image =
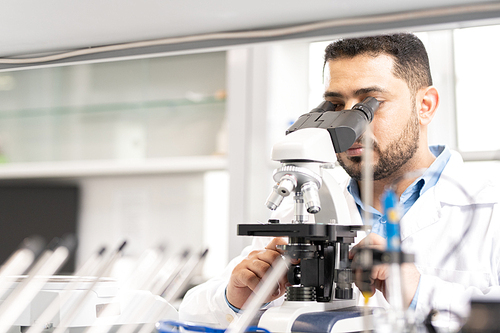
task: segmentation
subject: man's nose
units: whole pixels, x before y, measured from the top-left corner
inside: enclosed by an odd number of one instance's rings
[[[349,110],[353,108],[355,104],[360,103],[358,102],[360,101],[352,99],[354,100],[350,100],[345,103],[345,107],[344,108],[345,110]]]

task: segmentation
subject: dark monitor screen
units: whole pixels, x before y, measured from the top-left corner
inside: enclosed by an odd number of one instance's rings
[[[61,237],[69,233],[76,234],[76,230],[78,211],[79,193],[77,185],[43,184],[0,184],[0,263],[4,262],[18,247],[24,238],[34,235],[42,236],[48,244],[54,237]],[[75,266],[74,253],[60,271],[61,274],[72,273]]]

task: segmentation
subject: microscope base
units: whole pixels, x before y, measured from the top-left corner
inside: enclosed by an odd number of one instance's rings
[[[309,332],[325,333],[362,331],[366,329],[370,330],[373,329],[371,314],[367,318],[363,316],[361,309],[355,307],[357,301],[353,300],[335,300],[331,302],[285,302],[282,306],[269,309],[262,315],[259,321],[259,326],[265,328],[274,333]],[[369,327],[365,324],[370,323]]]
[[[367,317],[363,313],[363,308],[357,307],[350,307],[352,308],[347,308],[323,312],[316,312],[303,314],[296,319],[291,330],[292,332],[311,333],[324,332],[333,333],[360,332],[373,331],[373,315],[370,313]]]

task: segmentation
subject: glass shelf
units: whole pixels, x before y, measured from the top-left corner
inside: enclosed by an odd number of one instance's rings
[[[76,175],[87,173],[79,165],[89,168],[89,173],[100,174],[111,170],[134,173],[157,169],[159,173],[177,169],[178,161],[183,161],[187,170],[197,170],[196,160],[210,168],[212,156],[223,156],[227,150],[225,140],[226,134],[225,65],[225,52],[211,53],[85,64],[0,73],[0,168],[6,177],[30,177],[40,168],[40,174],[58,177],[58,173]]]
[[[187,156],[209,156],[215,154],[223,154],[226,149],[219,139],[224,136],[225,100],[212,97],[194,102],[186,99],[174,100],[153,101],[138,103],[122,103],[88,106],[77,108],[62,107],[48,110],[33,109],[21,110],[17,116],[8,118],[4,116],[0,124],[0,144],[2,151],[2,160],[7,163],[103,160],[135,160]]]
[[[194,97],[191,99],[184,98],[180,99],[160,100],[122,103],[112,103],[89,105],[62,106],[39,108],[31,108],[12,110],[0,110],[0,119],[11,119],[26,118],[69,115],[83,114],[134,111],[141,112],[148,109],[166,108],[170,108],[190,106],[200,106],[210,104],[223,105],[225,101],[224,92],[220,91],[220,96],[212,96]]]
[[[227,169],[227,159],[223,156],[188,156],[186,157],[176,157],[149,159],[140,161],[99,160],[87,161],[36,162],[30,163],[13,163],[0,165],[0,179],[4,180],[9,179],[54,179],[77,178],[101,176],[147,175],[157,174],[188,173],[222,170]]]

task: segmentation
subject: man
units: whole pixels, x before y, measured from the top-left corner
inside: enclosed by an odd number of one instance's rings
[[[401,233],[403,251],[416,254],[416,263],[403,264],[402,271],[405,305],[415,309],[423,317],[432,308],[453,310],[455,305],[464,303],[464,297],[498,291],[500,271],[500,224],[497,217],[498,200],[490,185],[463,173],[461,156],[442,146],[429,147],[427,143],[427,128],[435,114],[439,101],[439,94],[432,84],[427,54],[421,41],[411,33],[380,36],[341,40],[329,45],[325,52],[326,80],[325,99],[336,105],[339,111],[350,108],[367,97],[373,96],[381,103],[373,118],[373,133],[370,138],[373,146],[373,198],[380,198],[387,186],[394,185],[402,206]],[[241,256],[232,261],[221,276],[195,288],[187,294],[180,310],[180,319],[200,321],[224,327],[232,320],[272,263],[280,254],[275,245],[286,243],[283,239],[276,238],[266,245],[267,239],[255,239],[253,246],[245,250]],[[344,224],[372,224],[372,233],[356,246],[369,245],[385,250],[385,222],[380,201],[375,199],[373,207],[364,207],[360,198],[363,181],[361,174],[364,162],[361,158],[364,147],[360,138],[348,151],[336,155],[338,161],[351,178],[345,188],[346,199],[351,208],[351,220]],[[373,270],[372,284],[378,290],[373,298],[378,305],[389,306],[380,291],[385,290],[386,270],[381,266]],[[287,282],[284,277],[266,306],[280,305]],[[372,213],[372,221],[361,221],[361,214],[365,209]],[[282,207],[282,217],[287,211],[287,207]]]

